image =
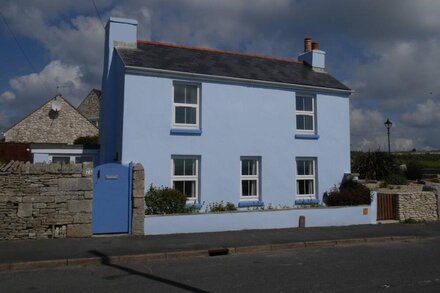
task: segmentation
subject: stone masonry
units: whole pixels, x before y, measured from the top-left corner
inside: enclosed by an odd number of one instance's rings
[[[433,192],[427,191],[422,191],[418,192],[414,192],[402,193],[395,194],[396,198],[397,217],[399,221],[404,221],[410,219],[421,221],[434,221],[438,220],[437,201],[437,197]]]
[[[0,239],[31,239],[77,237],[91,237],[92,208],[93,168],[92,163],[74,164],[34,164],[10,161],[12,162],[0,166]]]
[[[61,96],[57,96],[52,99],[5,132],[5,142],[40,143],[61,143],[72,144],[76,138],[84,136],[93,136],[98,135],[98,128],[96,127]],[[57,112],[52,110],[52,104],[55,100],[61,104],[61,110]]]
[[[93,89],[81,103],[78,107],[77,110],[83,115],[93,124],[98,127],[99,125],[100,107],[100,103],[101,91],[97,90],[98,89]]]
[[[144,229],[145,207],[145,202],[144,185],[145,187],[144,178],[144,170],[143,166],[138,162],[133,168],[132,195],[133,193],[132,216],[132,235],[144,235]]]

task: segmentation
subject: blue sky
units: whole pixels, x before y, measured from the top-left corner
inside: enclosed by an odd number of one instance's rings
[[[149,40],[291,58],[296,59],[303,48],[303,38],[309,36],[320,43],[320,48],[326,51],[327,70],[356,91],[351,100],[351,149],[386,149],[386,131],[383,123],[388,116],[393,121],[392,136],[392,148],[396,150],[427,149],[440,149],[440,82],[440,1],[432,0],[368,0],[311,0],[234,0],[212,1],[207,0],[155,1],[136,0],[120,1],[108,1],[94,0],[104,23],[111,16],[133,18],[139,21],[138,38]],[[3,2],[1,13],[31,62],[31,66],[21,52],[2,19],[0,19],[0,52],[2,68],[0,72],[0,132],[4,130],[59,92],[76,106],[92,88],[100,88],[103,54],[104,29],[91,0],[64,1],[60,0],[7,0]]]

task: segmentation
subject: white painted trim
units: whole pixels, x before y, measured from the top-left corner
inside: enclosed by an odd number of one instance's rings
[[[92,155],[100,153],[99,152],[99,150],[93,149],[70,149],[64,148],[66,149],[31,149],[31,153],[40,154],[62,154],[66,155],[75,154],[88,154]]]
[[[125,65],[126,73],[152,73],[158,75],[164,75],[172,78],[177,76],[181,76],[184,78],[198,78],[215,81],[221,80],[230,82],[232,81],[249,84],[250,83],[264,85],[275,86],[290,89],[295,89],[316,90],[324,92],[335,92],[342,93],[346,95],[349,95],[355,92],[354,90],[348,90],[329,88],[317,86],[313,86],[289,83],[275,82],[254,80],[242,78],[228,77],[224,76],[210,75],[194,73],[189,73],[177,71],[160,69],[139,67],[135,66],[129,66]]]
[[[312,117],[312,129],[298,129],[298,127],[297,122],[296,125],[296,132],[299,133],[308,133],[306,134],[312,133],[316,133],[316,117],[317,119],[315,108],[316,99],[314,95],[298,94],[295,97],[295,118],[299,115],[308,116]],[[312,111],[298,110],[296,108],[296,100],[299,98],[308,98],[312,99]],[[296,122],[296,118],[295,121]]]
[[[295,180],[296,194],[296,199],[316,199],[316,174],[317,176],[316,167],[316,158],[312,157],[297,157],[296,160],[296,176]],[[313,163],[312,166],[313,170],[313,174],[307,175],[299,175],[298,172],[298,161],[310,161],[310,159]],[[299,194],[298,181],[302,181],[305,180],[312,180],[313,182],[313,194]]]
[[[174,181],[195,181],[195,197],[187,197],[187,203],[195,203],[198,201],[199,195],[199,158],[196,156],[176,155],[172,155],[171,158],[171,183],[170,187],[174,189]],[[190,159],[195,160],[195,175],[174,175],[175,171],[175,167],[174,160],[176,159]]]
[[[86,154],[75,155],[67,154],[48,154],[48,160],[49,162],[53,162],[53,157],[69,157],[70,163],[76,163],[76,158],[86,157],[90,157],[92,160],[93,163],[95,160],[95,156],[94,158],[93,154],[88,155]]]
[[[257,157],[249,157],[244,156],[240,157],[240,183],[239,187],[240,191],[240,201],[258,200],[260,195],[260,186],[259,188],[260,180],[260,159]],[[253,180],[257,181],[256,184],[256,195],[254,196],[244,196],[242,193],[242,181],[247,181],[249,180]],[[257,174],[255,175],[243,175],[242,172],[242,161],[245,160],[255,160],[256,162],[256,170]]]
[[[173,81],[172,90],[172,128],[179,129],[200,129],[200,84],[197,84],[189,82],[177,81]],[[176,103],[174,95],[175,91],[174,89],[176,84],[185,85],[195,86],[197,89],[197,103],[195,104],[180,103]],[[175,122],[176,114],[176,107],[180,107],[195,108],[196,110],[196,123],[194,124],[178,123]]]

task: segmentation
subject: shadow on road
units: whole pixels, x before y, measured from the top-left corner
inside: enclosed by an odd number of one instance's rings
[[[185,290],[191,292],[198,292],[202,293],[203,292],[207,293],[210,292],[200,289],[181,283],[150,274],[132,269],[124,266],[111,263],[109,256],[98,251],[94,250],[90,250],[89,252],[101,258],[101,264],[118,269],[126,272],[130,274],[139,276],[156,281]]]

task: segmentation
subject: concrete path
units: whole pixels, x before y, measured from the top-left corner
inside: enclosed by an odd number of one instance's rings
[[[344,245],[369,241],[374,241],[378,242],[433,237],[440,237],[440,222],[419,224],[388,224],[298,229],[254,230],[224,232],[132,237],[127,236],[97,237],[82,239],[27,240],[15,241],[0,241],[0,270],[7,270],[62,266],[95,264],[113,262],[146,261],[151,260],[184,257],[203,256],[218,253],[244,253],[291,249],[310,246],[323,246]]]

